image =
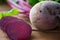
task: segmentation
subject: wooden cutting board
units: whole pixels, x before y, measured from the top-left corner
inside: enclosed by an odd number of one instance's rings
[[[60,40],[60,31],[58,30],[56,30],[45,32],[38,31],[38,29],[31,25],[31,24],[29,20],[28,19],[21,16],[18,16],[21,14],[14,16],[15,17],[23,19],[25,21],[30,24],[32,28],[32,30],[31,39],[29,40]],[[10,40],[8,36],[5,32],[2,32],[4,31],[0,29],[0,40]],[[8,5],[0,5],[0,11],[7,11],[11,9]]]

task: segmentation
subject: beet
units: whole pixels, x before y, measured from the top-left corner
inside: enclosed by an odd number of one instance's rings
[[[3,26],[1,25],[3,27],[1,27],[7,34],[12,40],[29,40],[29,39],[31,35],[32,30],[31,26],[22,20],[14,17],[12,17],[8,16],[10,17],[5,17],[1,19],[1,24],[2,22]]]
[[[2,29],[4,26],[5,28],[3,30],[7,27],[5,27],[7,25],[5,24],[9,24],[7,23],[9,22],[18,20],[20,20],[15,17],[7,16],[9,17],[5,16],[7,17],[3,17],[1,20],[1,26],[3,26]]]
[[[60,8],[60,3],[59,3],[52,1],[43,1],[41,2],[40,2],[35,5],[34,5],[30,11],[30,18],[31,24],[40,30],[45,31],[54,29],[58,26],[59,22],[57,22],[58,18],[57,20],[57,15],[60,19],[60,10],[59,12]]]

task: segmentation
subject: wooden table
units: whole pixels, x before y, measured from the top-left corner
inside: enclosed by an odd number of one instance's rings
[[[18,15],[19,16],[14,16],[18,18],[22,18],[22,19],[30,24],[32,28],[31,40],[60,40],[60,32],[55,30],[56,31],[48,32],[44,32],[38,31],[38,29],[32,26],[27,18],[26,20],[25,18]],[[5,32],[2,32],[4,31],[0,29],[0,40],[10,40]],[[0,11],[7,11],[11,9],[8,5],[0,5]]]

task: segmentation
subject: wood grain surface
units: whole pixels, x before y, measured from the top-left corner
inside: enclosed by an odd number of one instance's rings
[[[29,19],[23,17],[18,15],[13,16],[21,19],[22,19],[31,25],[31,28],[32,26],[32,30],[31,39],[29,40],[60,40],[60,31],[59,30],[55,30],[46,32],[37,31],[39,30],[30,24],[30,22]],[[2,32],[4,31],[0,29],[0,40],[12,40],[10,39],[9,39],[8,35],[4,32]],[[0,12],[3,11],[7,11],[11,9],[8,5],[0,5]]]

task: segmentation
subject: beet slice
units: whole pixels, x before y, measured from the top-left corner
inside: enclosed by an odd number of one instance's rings
[[[14,17],[5,17],[1,19],[1,23],[4,25],[0,28],[2,28],[12,40],[29,40],[29,39],[31,35],[32,30],[31,26],[22,20]],[[6,19],[5,20],[5,18],[6,18]]]
[[[21,20],[15,17],[7,16],[5,18],[4,16],[1,20],[1,24],[0,24],[2,28],[2,26],[5,27],[8,23],[9,22],[11,22],[12,20],[12,22],[17,20]],[[4,30],[6,28],[2,29]]]

